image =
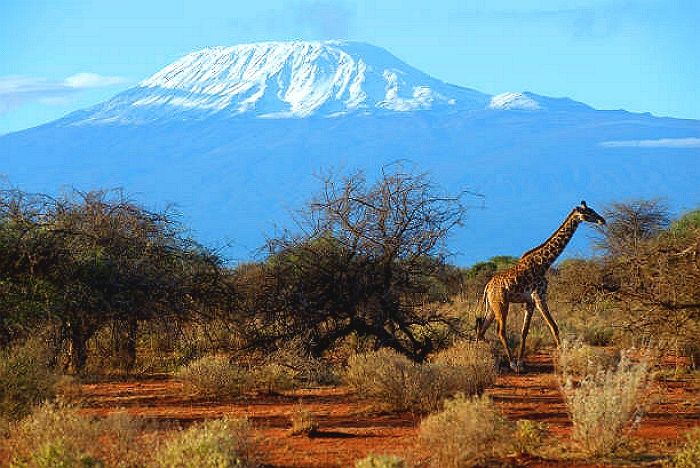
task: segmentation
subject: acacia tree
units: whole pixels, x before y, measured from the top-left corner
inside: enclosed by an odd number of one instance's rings
[[[74,192],[58,199],[40,195],[29,196],[16,191],[2,193],[0,224],[5,258],[1,265],[5,289],[13,290],[16,304],[8,309],[14,312],[14,323],[21,323],[32,317],[43,323],[58,322],[58,341],[68,343],[69,367],[78,372],[84,367],[87,356],[87,342],[97,330],[107,324],[122,324],[125,332],[116,342],[125,354],[127,368],[134,364],[136,350],[135,339],[139,320],[184,318],[193,313],[205,312],[211,303],[222,296],[221,270],[218,258],[182,235],[181,229],[167,213],[149,212],[126,199],[121,192]],[[5,305],[12,305],[5,296]]]
[[[614,283],[613,296],[624,309],[629,318],[625,323],[630,332],[637,336],[644,335],[697,343],[697,334],[700,330],[700,227],[689,223],[683,231],[674,228],[693,213],[682,218],[668,229],[668,213],[664,210],[654,211],[646,218],[654,220],[651,224],[653,235],[633,239],[620,254],[608,256],[605,260],[606,275]]]
[[[669,226],[670,220],[668,209],[661,201],[656,199],[646,200],[642,199],[629,202],[620,202],[611,204],[603,213],[607,223],[597,229],[602,233],[597,243],[597,247],[612,256],[634,255],[644,242],[654,238]]]
[[[250,314],[249,329],[258,329],[254,343],[271,343],[284,338],[301,337],[313,354],[319,355],[340,339],[353,333],[374,337],[380,346],[389,346],[415,359],[423,359],[437,345],[430,329],[438,324],[452,326],[454,322],[422,306],[436,299],[435,279],[445,273],[446,238],[451,230],[462,222],[466,212],[463,200],[465,193],[445,195],[423,174],[411,174],[398,164],[383,169],[381,176],[375,183],[369,183],[361,171],[342,178],[331,174],[322,178],[322,189],[297,219],[301,234],[283,236],[269,242],[270,258],[257,273],[259,298],[255,302],[258,313]]]

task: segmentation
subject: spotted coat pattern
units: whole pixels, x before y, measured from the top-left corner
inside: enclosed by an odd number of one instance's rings
[[[581,206],[574,208],[561,225],[543,244],[525,253],[513,267],[496,273],[485,287],[483,298],[486,314],[485,318],[477,320],[477,339],[482,339],[493,320],[497,322],[497,334],[504,348],[511,367],[517,371],[521,370],[527,335],[535,307],[539,310],[549,328],[556,343],[560,346],[559,330],[549,311],[547,304],[547,285],[546,272],[563,251],[573,236],[582,221],[605,224],[605,220],[582,201]],[[506,327],[508,311],[510,303],[524,303],[526,307],[517,362],[513,361],[511,352],[506,341]]]

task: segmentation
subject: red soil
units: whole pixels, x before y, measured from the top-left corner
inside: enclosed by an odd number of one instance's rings
[[[195,421],[227,415],[246,416],[260,429],[266,440],[264,461],[272,466],[301,467],[353,466],[354,461],[371,453],[395,454],[404,457],[421,456],[413,452],[420,418],[410,414],[380,414],[369,411],[367,404],[356,399],[343,388],[304,389],[277,396],[256,396],[230,402],[193,400],[184,394],[181,384],[174,380],[149,380],[88,384],[83,386],[86,414],[102,416],[121,408],[132,414],[151,419],[160,430],[178,426],[185,426]],[[548,423],[554,435],[563,439],[568,436],[571,426],[548,355],[539,355],[529,359],[529,373],[521,375],[506,374],[499,377],[495,385],[487,391],[509,418],[538,420]],[[700,423],[700,387],[697,381],[661,381],[658,388],[658,395],[641,425],[632,435],[652,456],[668,452],[678,446],[682,434]],[[319,431],[314,437],[294,436],[289,433],[289,414],[300,405],[313,413],[319,422]],[[519,457],[506,461],[510,465],[544,466],[570,466],[572,462],[561,462]]]

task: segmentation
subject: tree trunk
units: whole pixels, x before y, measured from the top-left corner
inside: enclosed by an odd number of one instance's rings
[[[87,358],[87,345],[88,335],[80,324],[76,322],[69,322],[67,325],[68,329],[69,347],[68,353],[69,355],[69,371],[75,374],[80,374],[84,369]]]
[[[126,339],[125,348],[125,365],[127,372],[131,372],[135,366],[137,355],[137,344],[138,322],[136,318],[130,317],[127,321]]]

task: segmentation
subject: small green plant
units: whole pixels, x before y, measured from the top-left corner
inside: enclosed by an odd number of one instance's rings
[[[35,467],[38,468],[79,468],[99,467],[103,465],[99,460],[85,454],[67,449],[65,445],[60,442],[55,443],[48,443],[41,446],[35,451],[31,453],[27,459],[22,461],[14,460],[12,463],[13,468]]]
[[[252,427],[247,419],[243,418],[233,419],[227,418],[203,422],[177,434],[163,445],[154,456],[154,466],[164,467],[193,468],[207,468],[250,467],[259,466],[255,456],[256,448],[256,440],[254,436]]]
[[[419,430],[419,443],[430,455],[428,461],[430,466],[442,468],[455,468],[475,465],[503,455],[513,449],[513,424],[501,415],[487,395],[469,398],[461,396],[445,401],[443,410],[427,417],[421,422]]]
[[[315,434],[318,430],[319,425],[315,417],[310,411],[298,406],[293,411],[290,416],[291,427],[289,432],[293,435],[305,435],[310,436]]]
[[[176,377],[184,382],[187,389],[196,395],[210,397],[234,397],[239,396],[251,387],[251,379],[248,371],[230,362],[227,357],[219,356],[205,356],[190,363],[177,372]]]
[[[531,420],[518,420],[516,423],[515,439],[517,447],[520,452],[535,455],[543,444],[544,440],[548,433],[549,429],[547,424]]]
[[[616,369],[600,370],[595,373],[585,375],[577,385],[569,375],[562,387],[565,401],[573,423],[572,438],[576,445],[588,456],[599,457],[608,455],[613,452],[624,442],[627,431],[641,420],[644,407],[644,395],[651,381],[648,362],[644,360],[638,363],[631,362],[626,353],[622,353],[621,359]]]
[[[663,465],[672,468],[695,468],[700,466],[700,427],[697,427],[686,434],[686,442],[676,454]]]
[[[0,419],[13,420],[20,419],[30,413],[33,407],[45,400],[53,398],[56,393],[57,374],[52,370],[48,363],[48,353],[45,345],[38,338],[4,351],[0,351]]]
[[[356,461],[355,468],[404,468],[406,465],[405,461],[401,458],[394,455],[381,455],[369,454],[364,458]]]

